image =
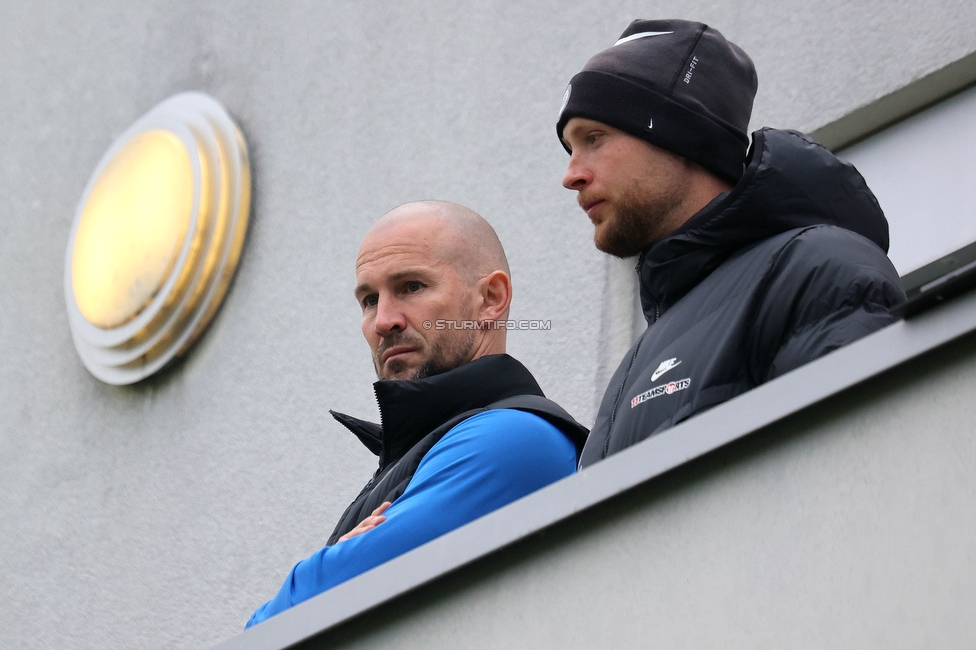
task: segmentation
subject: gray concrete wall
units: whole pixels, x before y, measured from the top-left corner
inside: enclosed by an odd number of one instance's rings
[[[559,182],[567,159],[555,140],[553,122],[566,83],[592,53],[609,45],[632,17],[683,16],[713,23],[754,57],[761,78],[754,123],[813,130],[976,50],[973,3],[719,2],[520,3],[350,2],[333,3],[105,2],[83,6],[52,2],[0,4],[0,396],[0,647],[201,647],[237,633],[253,609],[275,592],[291,564],[319,548],[342,509],[371,472],[375,460],[327,416],[328,407],[367,417],[373,414],[372,373],[351,293],[355,252],[361,235],[380,213],[404,201],[435,196],[468,204],[491,220],[510,253],[516,287],[514,317],[551,319],[552,331],[514,333],[509,350],[535,372],[546,392],[589,424],[606,377],[632,333],[632,302],[626,264],[608,260],[593,250],[589,223]],[[236,281],[213,325],[184,363],[142,384],[122,389],[101,384],[84,371],[70,341],[62,289],[64,251],[74,210],[88,177],[111,140],[149,108],[175,92],[202,89],[223,102],[239,122],[251,145],[255,187],[251,227]]]

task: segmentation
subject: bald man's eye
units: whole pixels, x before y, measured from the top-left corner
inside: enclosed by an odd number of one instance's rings
[[[406,282],[405,289],[407,293],[415,293],[420,291],[425,286],[420,282],[416,281]]]
[[[378,296],[375,294],[365,296],[361,300],[361,305],[364,310],[368,308],[375,307],[378,302]]]

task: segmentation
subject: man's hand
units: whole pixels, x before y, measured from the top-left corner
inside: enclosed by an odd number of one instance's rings
[[[342,542],[362,534],[374,528],[385,521],[386,517],[382,514],[390,507],[391,502],[384,502],[373,511],[371,515],[367,517],[353,529],[344,535],[340,537],[336,543]]]

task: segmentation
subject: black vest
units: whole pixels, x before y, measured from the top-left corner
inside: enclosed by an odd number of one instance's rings
[[[426,453],[453,427],[470,417],[488,410],[505,408],[526,411],[541,417],[555,426],[575,444],[578,456],[588,431],[555,403],[545,398],[541,389],[527,369],[512,357],[503,354],[486,356],[442,374],[416,381],[394,380],[377,381],[374,386],[380,412],[381,426],[330,410],[335,419],[352,431],[368,449],[380,458],[376,473],[342,515],[326,545],[332,545],[343,535],[354,528],[384,501],[393,502],[402,495]]]

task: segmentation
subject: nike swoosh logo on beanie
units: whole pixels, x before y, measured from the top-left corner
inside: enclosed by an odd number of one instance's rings
[[[634,34],[618,40],[614,43],[614,47],[628,42],[643,38],[662,35],[673,34],[673,31],[661,32],[653,32],[649,31]]]

